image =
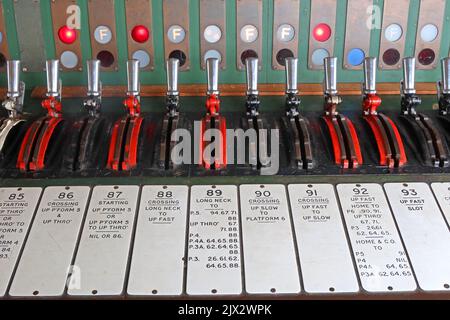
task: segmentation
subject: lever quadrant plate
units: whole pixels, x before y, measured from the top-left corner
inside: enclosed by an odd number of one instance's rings
[[[38,203],[42,190],[41,188],[2,188],[0,191],[0,218],[2,222],[0,229],[0,297],[5,295],[12,274],[26,237],[32,219]]]
[[[338,192],[356,264],[363,288],[370,292],[389,292],[414,291],[417,287],[409,261],[398,232],[390,209],[381,185],[373,184],[344,184],[337,187]]]
[[[139,186],[99,186],[94,188],[74,265],[74,268],[80,272],[72,274],[68,290],[69,295],[100,296],[122,295],[127,268],[130,246],[138,199]]]
[[[187,269],[187,294],[195,295],[233,294],[237,295],[242,293],[242,279],[238,198],[236,186],[194,186],[191,188],[190,211]]]
[[[309,293],[328,293],[359,292],[359,286],[354,267],[333,185],[320,184],[315,185],[289,185],[289,194],[298,247],[301,270],[305,291]]]
[[[189,191],[187,186],[144,186],[142,192],[137,224],[127,292],[132,295],[181,295],[183,290],[183,284],[185,260],[186,229]]]
[[[241,185],[240,194],[242,215],[243,247],[245,267],[245,277],[246,291],[251,294],[297,293],[301,291],[300,281],[292,228],[285,185]]]
[[[423,290],[432,291],[449,291],[450,287],[450,232],[440,210],[428,185],[424,183],[390,183],[385,185],[386,192],[412,264],[419,285]]]
[[[48,187],[44,193],[20,261],[9,293],[12,296],[62,296],[66,287],[67,276],[71,271],[71,264],[79,235],[79,233],[87,205],[91,187]]]

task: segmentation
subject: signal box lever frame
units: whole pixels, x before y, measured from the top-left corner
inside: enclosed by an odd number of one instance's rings
[[[59,75],[59,60],[47,60],[46,65],[47,90],[46,97],[41,104],[43,108],[47,110],[47,115],[35,121],[28,129],[23,140],[19,153],[17,164],[17,168],[22,172],[31,171],[41,171],[45,169],[46,165],[46,157],[49,144],[58,126],[63,123],[62,112],[61,94],[62,84]]]
[[[298,168],[306,170],[313,168],[313,160],[311,140],[307,120],[301,116],[299,108],[301,103],[301,100],[299,96],[298,85],[298,59],[289,57],[285,60],[286,74],[286,112],[289,122],[289,127],[293,134],[293,148],[295,160]]]
[[[324,110],[325,114],[323,118],[328,128],[332,142],[333,151],[336,165],[338,165],[345,169],[350,169],[357,168],[363,164],[363,160],[359,140],[354,126],[351,120],[338,112],[338,106],[343,102],[342,97],[338,96],[337,85],[337,57],[328,57],[324,59],[325,72],[324,87],[324,99],[325,97]]]
[[[364,60],[364,82],[362,87],[363,97],[363,117],[370,127],[374,135],[380,156],[379,165],[391,168],[398,168],[404,166],[407,162],[407,158],[402,138],[396,125],[387,115],[377,111],[382,102],[381,98],[377,95],[376,86],[376,78],[377,58],[369,57]]]
[[[127,63],[127,77],[128,83],[127,98],[122,102],[128,113],[127,115],[120,119],[114,124],[111,137],[107,163],[107,168],[114,171],[131,171],[137,167],[138,157],[138,147],[141,128],[144,120],[141,114],[139,70],[139,60],[129,60]]]
[[[175,145],[176,141],[172,141],[172,137],[178,128],[179,120],[179,114],[180,102],[178,84],[178,80],[180,61],[174,58],[169,58],[166,63],[167,81],[166,106],[166,113],[163,120],[160,145],[159,166],[161,169],[170,170],[176,169],[177,165],[171,160],[171,153]]]
[[[207,112],[200,124],[200,139],[199,150],[202,166],[207,169],[220,170],[226,168],[227,164],[226,124],[226,120],[220,113],[220,95],[218,83],[219,81],[219,60],[216,58],[211,58],[206,60],[207,80],[207,95],[206,106]],[[206,156],[205,151],[212,143],[214,151],[210,155]]]
[[[25,83],[20,80],[21,63],[17,60],[7,61],[7,89],[6,98],[1,105],[8,111],[8,117],[0,119],[0,154],[3,154],[8,139],[13,131],[13,129],[24,122],[25,122],[23,115],[23,109],[25,93]]]
[[[424,147],[425,156],[433,167],[449,167],[449,149],[446,141],[434,124],[431,118],[424,114],[417,112],[417,107],[421,105],[422,99],[416,94],[415,83],[415,58],[408,57],[403,59],[403,80],[401,84],[402,99],[401,100],[401,111],[402,115],[413,127],[417,133],[419,138],[424,139],[425,149]]]

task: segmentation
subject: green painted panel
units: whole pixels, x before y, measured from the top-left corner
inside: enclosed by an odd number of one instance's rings
[[[272,50],[272,28],[274,0],[263,0],[263,18],[262,45],[263,67],[260,78],[260,83],[284,83],[284,71],[276,71],[271,68]],[[226,0],[227,29],[226,33],[227,69],[221,72],[220,79],[221,83],[245,83],[245,74],[236,68],[236,17],[235,13],[236,7],[235,0]],[[180,75],[180,83],[204,83],[206,79],[204,71],[200,67],[200,45],[199,0],[190,0],[190,18],[191,70]],[[154,71],[142,73],[141,80],[142,84],[165,84],[164,60],[162,0],[153,0],[153,25],[155,52],[155,67]],[[300,0],[299,61],[299,80],[303,83],[321,83],[324,75],[321,71],[307,70],[308,40],[310,29],[309,23],[311,0]],[[102,73],[102,80],[105,85],[126,84],[125,64],[127,55],[125,16],[125,0],[115,0],[118,46],[120,68],[118,72]],[[337,16],[335,53],[341,60],[344,50],[347,0],[337,0]],[[14,14],[12,1],[3,0],[9,44],[12,57],[20,58]],[[406,50],[405,55],[413,55],[414,51],[418,17],[420,8],[420,0],[410,0],[410,6]],[[45,42],[48,58],[54,58],[55,51],[52,32],[50,6],[50,0],[41,0],[41,7]],[[91,52],[89,34],[87,8],[87,0],[77,0],[81,10],[81,35],[83,59],[89,59]],[[441,48],[440,57],[448,56],[450,43],[450,1],[447,1]],[[86,72],[67,72],[62,75],[64,85],[84,85],[86,81]],[[341,69],[339,73],[339,82],[360,82],[363,76],[361,71],[352,71]],[[45,73],[27,73],[22,76],[29,87],[45,84]],[[417,82],[434,82],[439,79],[440,69],[429,71],[417,71]],[[379,72],[379,82],[398,82],[401,77],[401,70]],[[378,55],[380,38],[381,34],[380,30],[373,29],[371,39],[371,55]],[[382,12],[384,0],[374,0],[374,4],[380,6]],[[6,82],[5,76],[1,74],[0,85],[5,86]],[[368,19],[367,15],[362,11],[360,19]]]

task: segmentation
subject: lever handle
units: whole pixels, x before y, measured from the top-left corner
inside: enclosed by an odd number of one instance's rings
[[[329,95],[336,95],[337,93],[337,57],[327,57],[324,59],[325,81],[324,80],[325,88],[325,93]]]
[[[173,58],[169,58],[166,63],[167,75],[167,95],[172,96],[178,96],[179,94],[178,85],[178,81],[179,67],[180,63],[178,59]]]
[[[259,63],[258,58],[247,58],[245,62],[246,67],[247,87],[247,95],[257,95],[259,94],[258,87],[258,81]]]
[[[87,68],[88,86],[88,90],[87,95],[97,97],[101,95],[101,86],[99,78],[100,72],[99,73],[100,67],[100,61],[95,59],[91,60],[87,60]]]
[[[450,94],[450,58],[443,58],[441,64],[442,62],[442,93],[445,94]]]
[[[286,72],[286,93],[289,94],[297,94],[298,92],[298,59],[296,58],[288,57],[290,58],[286,58],[285,62]]]
[[[207,78],[207,93],[208,95],[219,94],[218,84],[219,78],[219,59],[215,58],[210,58],[206,60]]]
[[[127,95],[130,96],[139,96],[140,94],[139,70],[139,60],[128,60],[127,63]]]
[[[365,58],[364,63],[364,94],[375,94],[376,92],[376,77],[377,59],[373,57],[367,57],[369,58]]]
[[[20,66],[21,64],[19,60],[11,60],[7,61],[7,85],[8,89],[7,93],[7,97],[11,98],[15,98],[20,96],[21,95],[20,84]]]
[[[409,57],[403,59],[403,93],[406,94],[414,94],[416,93],[415,84],[415,58]]]
[[[59,60],[49,60],[47,61],[46,62],[46,67],[47,89],[47,96],[50,97],[58,97],[60,94],[60,89],[59,68]]]

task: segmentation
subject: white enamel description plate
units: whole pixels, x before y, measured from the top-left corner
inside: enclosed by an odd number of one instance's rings
[[[359,292],[359,287],[353,263],[333,185],[323,184],[315,185],[290,185],[288,189],[296,235],[302,274],[305,291],[309,293],[326,293]]]
[[[363,288],[370,292],[386,292],[413,291],[417,288],[411,267],[399,235],[390,209],[381,185],[375,184],[345,184],[337,186],[339,196],[353,251],[354,257]]]
[[[188,248],[187,283],[187,293],[191,295],[211,295],[242,294],[242,289],[239,214],[237,186],[194,186],[191,188]]]
[[[285,293],[299,293],[301,289],[295,249],[285,185],[242,185],[240,189],[240,194],[242,215],[243,243],[245,274],[246,292],[256,294]]]
[[[398,183],[386,184],[385,188],[408,253],[420,287],[424,290],[431,291],[450,291],[450,233],[448,227],[440,210],[428,185],[424,183],[410,183],[406,184]]]
[[[142,191],[131,264],[128,285],[128,294],[135,295],[181,295],[183,288],[184,264],[188,202],[188,194],[189,190],[187,186],[144,186]]]
[[[68,294],[73,295],[97,296],[105,295],[109,296],[122,294],[124,285],[126,271],[128,263],[130,244],[137,207],[139,186],[98,186],[93,189],[91,199],[76,258],[73,272],[70,280]]]
[[[47,187],[44,192],[42,199],[16,272],[9,294],[13,296],[61,296],[64,292],[68,275],[71,270],[71,264],[77,242],[82,221],[85,213],[91,187]]]

